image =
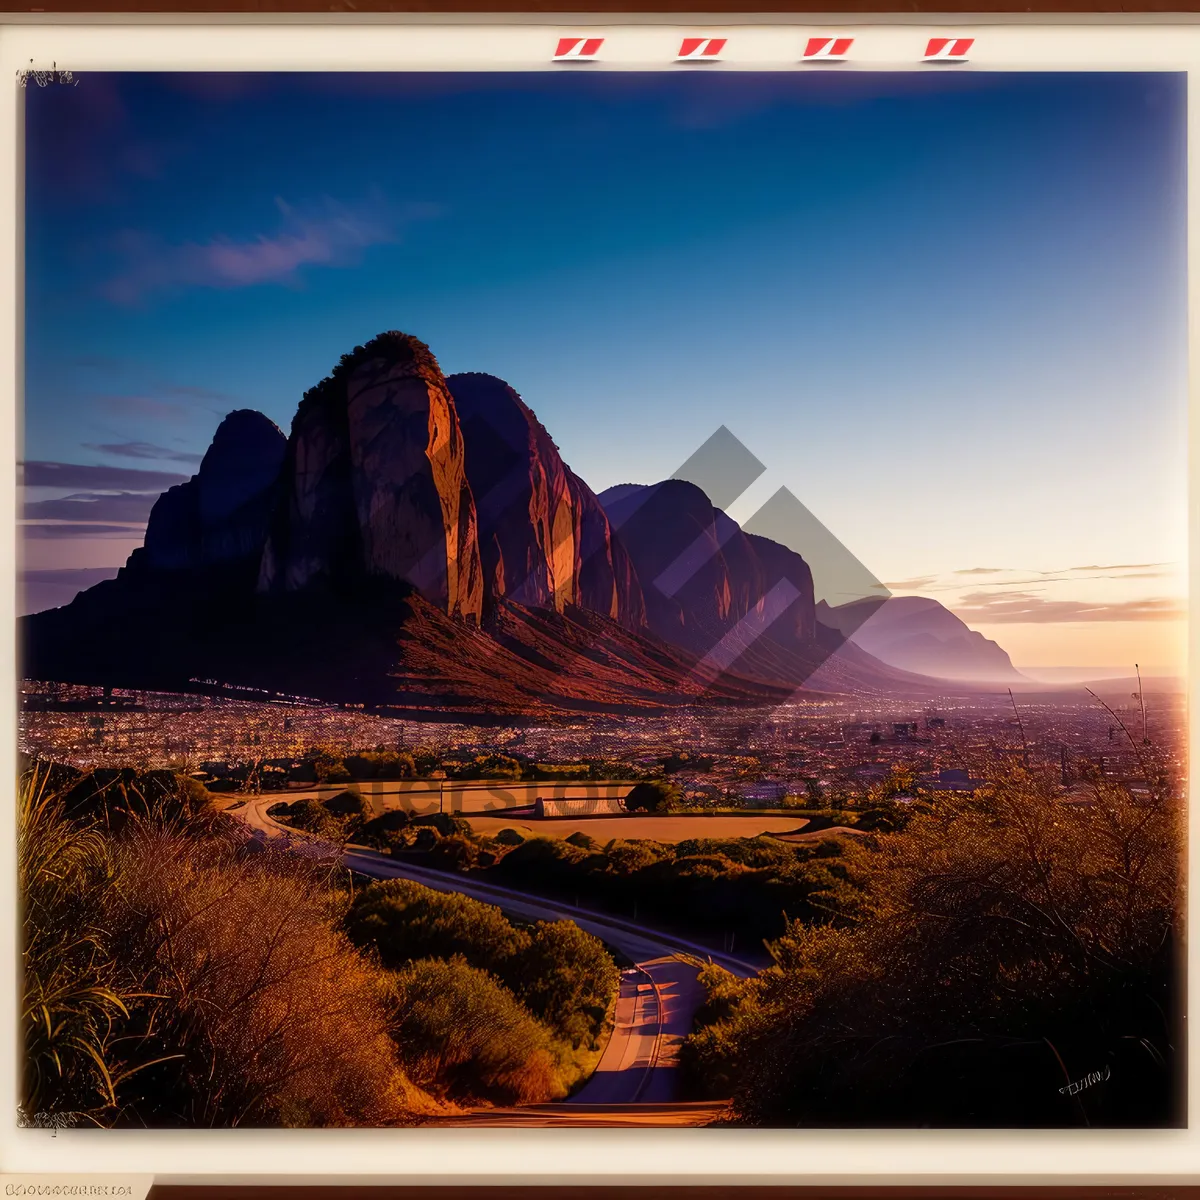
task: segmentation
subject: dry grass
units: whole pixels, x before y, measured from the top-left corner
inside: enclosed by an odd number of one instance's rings
[[[404,1075],[388,1032],[388,982],[384,973],[364,959],[331,923],[330,901],[317,869],[267,853],[249,855],[228,843],[212,842],[200,848],[166,831],[145,826],[120,845],[121,899],[127,924],[122,932],[136,955],[147,960],[160,996],[148,1022],[164,1043],[183,1054],[160,1070],[161,1097],[184,1124],[198,1126],[324,1126],[408,1124],[436,1108]]]
[[[79,794],[77,777],[35,768],[24,776],[20,792],[19,863],[24,928],[23,1107],[30,1115],[85,1114],[98,1126],[315,1126],[411,1124],[443,1108],[408,1080],[390,1035],[392,989],[388,975],[358,953],[338,927],[342,902],[320,865],[269,851],[254,851],[222,821],[192,820],[176,797],[143,806],[135,781],[121,781],[119,833],[103,808],[105,794],[68,819],[64,797]]]
[[[602,845],[615,838],[627,840],[642,839],[671,844],[693,839],[751,838],[766,833],[797,832],[806,823],[803,817],[749,815],[745,816],[643,815],[617,817],[540,820],[517,820],[510,817],[465,815],[475,833],[489,835],[513,827],[528,835],[564,840],[574,833],[583,833]]]

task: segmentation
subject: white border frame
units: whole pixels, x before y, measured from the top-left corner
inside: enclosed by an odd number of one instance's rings
[[[749,70],[1160,70],[1189,72],[1200,65],[1200,15],[962,16],[837,14],[771,17],[398,14],[186,15],[3,14],[0,21],[0,334],[16,369],[0,377],[0,457],[0,554],[15,562],[16,444],[22,376],[22,112],[15,72],[29,66],[87,70]],[[1187,1099],[1195,1129],[1168,1131],[1015,1131],[421,1129],[397,1131],[57,1131],[15,1129],[18,1030],[15,987],[0,987],[0,1044],[9,1049],[0,1114],[0,1167],[6,1172],[152,1172],[163,1182],[262,1182],[304,1176],[303,1183],[496,1183],[915,1184],[1018,1183],[1173,1184],[1200,1179],[1200,1075],[1192,1054]],[[1200,237],[1189,238],[1190,410],[1195,417],[1200,386]],[[1190,426],[1189,613],[1200,595],[1196,420]],[[1189,88],[1189,226],[1200,230],[1200,92]],[[587,67],[551,61],[557,38],[575,33],[605,36],[601,60]],[[807,37],[841,33],[855,37],[849,61],[821,66],[799,61]],[[15,780],[15,687],[0,689],[0,780]],[[682,35],[726,37],[721,62],[695,66],[673,62]],[[974,36],[968,63],[934,66],[921,61],[928,37]],[[15,575],[0,592],[0,661],[15,674]],[[1200,748],[1197,640],[1189,639],[1189,745]],[[17,964],[15,907],[0,927],[0,956]],[[13,838],[0,838],[0,879],[16,880]],[[0,786],[0,828],[14,829],[13,788]],[[1194,859],[1198,834],[1191,828],[1188,855]],[[1195,929],[1197,902],[1191,898],[1188,917]]]

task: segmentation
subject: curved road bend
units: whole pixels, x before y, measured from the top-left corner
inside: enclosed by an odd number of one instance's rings
[[[499,906],[512,914],[536,920],[570,920],[620,951],[637,965],[622,971],[613,1032],[591,1079],[565,1104],[472,1113],[454,1123],[615,1124],[703,1124],[716,1117],[723,1105],[675,1103],[679,1046],[690,1030],[705,993],[698,981],[699,962],[710,959],[743,979],[758,973],[756,966],[670,935],[651,930],[605,914],[505,888],[470,877],[423,868],[362,849],[352,849],[342,856],[347,868],[376,879],[407,878],[438,890],[460,893]],[[281,799],[277,796],[252,797],[231,813],[268,836],[294,836],[295,832],[271,818],[266,810]]]

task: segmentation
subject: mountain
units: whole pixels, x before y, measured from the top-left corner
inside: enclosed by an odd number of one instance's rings
[[[801,557],[781,546],[745,535],[737,524],[713,506],[702,489],[685,480],[671,479],[651,486],[622,485],[601,494],[600,500],[644,587],[647,625],[662,639],[705,655],[726,638],[746,635],[757,617],[760,624],[786,626],[794,638],[811,640],[816,632],[811,571]]]
[[[447,381],[456,405],[466,450],[466,474],[475,500],[486,600],[493,609],[502,599],[561,612],[572,605],[606,615],[632,631],[646,624],[642,591],[623,546],[614,538],[606,514],[590,488],[566,466],[549,434],[513,388],[494,376],[477,372],[452,375]]]
[[[21,636],[27,677],[180,691],[220,684],[467,720],[545,719],[563,713],[664,711],[683,703],[777,704],[803,684],[841,691],[929,693],[940,685],[878,661],[817,620],[811,571],[801,555],[767,538],[745,533],[692,483],[677,479],[650,486],[626,485],[598,497],[568,468],[545,428],[508,383],[483,373],[444,376],[429,347],[407,335],[390,331],[357,348],[301,400],[287,438],[262,414],[240,409],[222,421],[195,477],[161,495],[151,514],[145,541],[116,576],[80,593],[70,604],[23,619]]]
[[[599,494],[617,538],[625,545],[644,590],[648,628],[665,641],[698,655],[701,673],[714,680],[725,675],[758,680],[770,686],[870,693],[934,691],[933,681],[882,663],[854,645],[845,631],[818,623],[812,573],[806,561],[791,549],[766,537],[746,533],[694,484],[677,478],[652,485],[620,484]]]
[[[1011,682],[1026,680],[1013,666],[1007,653],[997,643],[974,631],[936,600],[920,597],[890,597],[884,601],[862,600],[831,608],[822,600],[817,606],[816,617],[823,625],[845,632],[853,644],[885,663],[907,671],[953,680],[981,682]],[[865,609],[873,606],[874,610],[864,615]]]
[[[449,615],[480,621],[483,609],[483,575],[479,552],[476,509],[466,475],[463,439],[453,398],[433,354],[415,338],[395,332],[381,335],[342,358],[330,376],[305,394],[293,422],[279,484],[280,496],[262,559],[258,588],[263,594],[283,594],[316,588],[338,593],[371,579],[411,583],[425,598]]]
[[[274,490],[288,443],[279,428],[262,414],[252,410],[236,410],[222,420],[195,476],[162,494],[151,510],[142,550],[135,552],[134,563],[153,570],[206,570],[254,560],[257,566],[275,501]]]

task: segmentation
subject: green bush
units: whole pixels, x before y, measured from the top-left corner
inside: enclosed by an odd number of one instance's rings
[[[369,811],[368,807],[361,794],[355,790],[348,789],[322,801],[323,807],[332,815],[339,818],[352,817],[362,818]]]
[[[394,976],[392,1035],[414,1081],[435,1096],[466,1105],[491,1104],[511,1105],[541,1103],[564,1097],[574,1079],[569,1060],[544,1026],[495,978],[458,957],[449,961],[419,960],[404,967]]]
[[[416,766],[412,755],[406,752],[386,751],[367,751],[345,757],[344,764],[353,779],[359,780],[368,779],[397,780],[414,778],[416,771]]]
[[[346,929],[357,946],[373,950],[384,965],[395,970],[417,959],[447,960],[457,956],[501,981],[564,1041],[574,1048],[593,1048],[619,983],[619,972],[603,943],[571,922],[539,922],[529,929],[512,925],[499,908],[454,892],[442,892],[405,879],[373,883],[356,896],[345,918]]]
[[[974,797],[947,796],[914,811],[904,831],[879,836],[865,900],[853,925],[817,927],[793,920],[773,948],[776,965],[728,1003],[711,997],[711,1019],[688,1040],[683,1055],[691,1079],[719,1079],[734,1087],[736,1119],[762,1125],[1163,1126],[1179,1119],[1175,1106],[1180,1069],[1178,882],[1179,814],[1164,802],[1136,803],[1120,788],[1097,782],[1093,808],[1064,808],[1053,780],[1010,769]],[[1119,1086],[1090,1088],[1072,1098],[1062,1088],[1107,1064]],[[842,861],[823,859],[833,884]]]
[[[395,879],[373,883],[357,894],[345,922],[350,936],[357,946],[374,948],[385,967],[397,968],[415,959],[430,958],[446,959],[460,954],[477,967],[503,976],[505,964],[529,945],[529,935],[513,926],[496,906],[480,902],[458,893],[440,892],[409,880]]]
[[[538,923],[526,946],[504,970],[516,992],[534,1014],[551,1026],[559,1035],[573,1046],[594,1047],[619,983],[619,970],[600,940],[569,921]]]
[[[413,827],[420,828],[426,827],[434,829],[440,836],[461,835],[471,835],[471,825],[467,819],[450,813],[440,812],[411,817],[410,823]]]
[[[396,836],[408,826],[411,816],[403,810],[391,810],[367,821],[365,821],[356,838],[364,844],[386,852],[403,841]]]
[[[631,812],[665,813],[681,806],[683,800],[682,791],[679,786],[666,780],[656,779],[637,783],[626,796],[624,802],[625,808]]]
[[[513,846],[518,846],[528,840],[528,835],[514,828],[505,828],[498,831],[492,836],[492,840],[502,845]]]

